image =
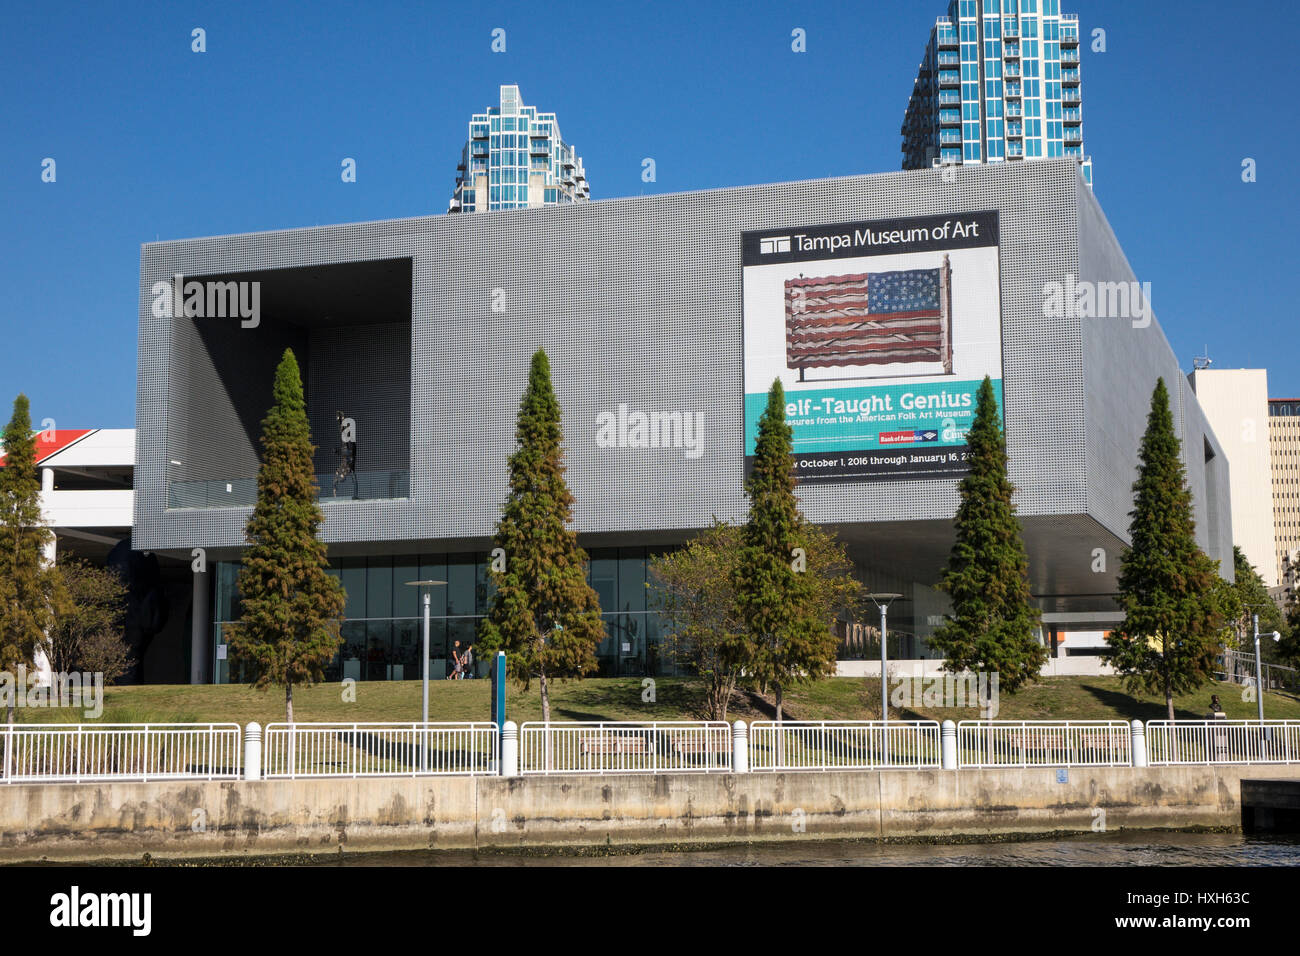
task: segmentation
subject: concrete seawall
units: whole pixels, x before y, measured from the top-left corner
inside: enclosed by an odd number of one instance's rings
[[[1217,766],[1070,768],[1063,783],[1054,768],[942,771],[563,776],[518,778],[470,777],[21,785],[0,786],[0,861],[124,858],[148,852],[165,857],[392,849],[576,846],[846,838],[895,839],[992,838],[1010,835],[1092,830],[1102,810],[1106,829],[1240,827],[1242,778],[1300,779],[1300,766]]]

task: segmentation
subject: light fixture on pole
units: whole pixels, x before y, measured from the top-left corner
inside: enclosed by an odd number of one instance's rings
[[[903,596],[899,593],[893,592],[872,592],[868,596],[880,610],[881,671],[880,678],[882,716],[882,722],[887,723],[887,699],[887,613],[889,605],[895,600]]]
[[[422,667],[422,726],[421,739],[421,766],[423,773],[428,771],[427,726],[429,718],[429,659],[431,588],[444,585],[448,582],[437,580],[418,580],[405,583],[409,586],[420,588],[423,608],[423,644]]]
[[[1259,621],[1258,613],[1252,615],[1253,623],[1253,632],[1255,661],[1257,708],[1259,722],[1262,728],[1264,721],[1262,672]],[[1271,634],[1275,642],[1280,641],[1281,635],[1277,630]]]

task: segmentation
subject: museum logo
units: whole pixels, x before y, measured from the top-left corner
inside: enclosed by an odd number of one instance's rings
[[[760,239],[760,254],[787,253],[791,251],[791,237],[787,235]]]

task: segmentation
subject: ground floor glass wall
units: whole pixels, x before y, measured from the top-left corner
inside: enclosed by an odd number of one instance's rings
[[[448,584],[430,589],[430,677],[439,680],[449,675],[452,654],[459,640],[462,649],[473,647],[479,623],[488,610],[494,586],[487,572],[489,554],[475,553],[335,558],[330,572],[340,579],[347,594],[340,653],[327,669],[326,680],[409,680],[421,677],[422,613],[420,590],[406,583],[418,580],[443,580]],[[642,547],[591,550],[587,579],[598,594],[608,637],[598,646],[599,676],[673,675],[679,670],[662,645],[666,630],[648,585],[648,563],[656,551]],[[221,562],[215,567],[214,640],[216,682],[223,683],[241,680],[223,651],[225,628],[239,616],[236,562]],[[486,676],[487,663],[473,659],[472,677]]]
[[[419,590],[406,582],[431,579],[448,582],[431,590],[430,674],[435,680],[447,677],[456,643],[472,649],[480,621],[487,612],[493,591],[487,551],[455,554],[397,555],[335,558],[331,571],[347,590],[342,650],[327,670],[326,680],[409,680],[421,677],[422,618]],[[674,662],[667,640],[673,628],[657,610],[657,595],[648,564],[662,549],[632,546],[589,550],[588,580],[598,596],[608,635],[598,648],[599,676],[675,675],[686,671]],[[948,597],[928,584],[912,581],[889,571],[868,548],[847,546],[856,577],[871,591],[899,593],[888,609],[888,655],[891,662],[938,657],[926,641],[951,608]],[[219,684],[241,679],[222,654],[224,629],[239,616],[235,561],[216,564],[213,601],[215,673]],[[860,612],[836,623],[840,661],[871,661],[880,659],[880,618],[878,609],[868,600]],[[474,659],[472,677],[486,675],[486,661]]]

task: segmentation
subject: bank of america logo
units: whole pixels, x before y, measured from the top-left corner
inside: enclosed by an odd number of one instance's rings
[[[765,254],[791,252],[791,236],[779,236],[766,238],[760,240],[760,253]]]

